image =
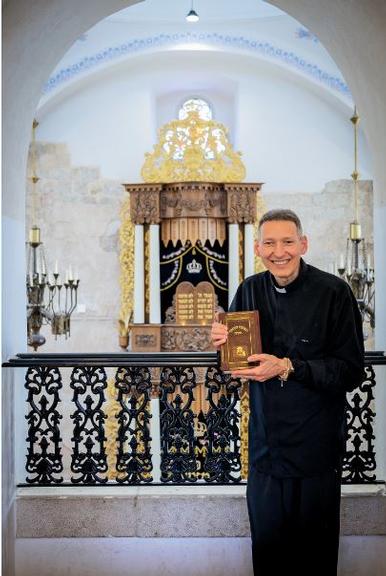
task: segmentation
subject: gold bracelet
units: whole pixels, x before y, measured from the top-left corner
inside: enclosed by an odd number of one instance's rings
[[[286,364],[286,367],[284,371],[281,375],[278,376],[279,378],[282,382],[287,381],[289,376],[294,370],[291,360],[288,358],[286,357],[282,359],[285,360]]]

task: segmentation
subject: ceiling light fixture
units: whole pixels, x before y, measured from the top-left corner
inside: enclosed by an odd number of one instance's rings
[[[194,9],[193,4],[193,0],[192,0],[191,7],[191,8],[187,15],[186,16],[186,21],[192,23],[198,22],[199,20],[199,16],[195,10]]]

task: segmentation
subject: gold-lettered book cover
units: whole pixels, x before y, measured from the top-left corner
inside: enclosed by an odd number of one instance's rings
[[[258,311],[246,311],[240,312],[219,313],[218,320],[227,326],[228,330],[228,337],[226,343],[222,345],[220,350],[221,362],[220,367],[222,371],[227,372],[239,369],[244,369],[257,364],[248,363],[248,357],[254,354],[262,353],[259,315]]]

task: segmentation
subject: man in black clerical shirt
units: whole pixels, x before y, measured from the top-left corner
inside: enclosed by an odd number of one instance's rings
[[[257,251],[268,271],[248,277],[239,287],[229,311],[259,310],[263,353],[249,357],[249,361],[260,365],[234,372],[232,376],[247,378],[250,382],[249,465],[247,498],[252,540],[253,567],[256,576],[276,576],[291,572],[299,576],[336,576],[339,544],[341,460],[344,447],[345,395],[364,380],[364,358],[362,322],[356,301],[347,283],[304,262],[302,258],[308,247],[299,218],[290,210],[271,210],[260,219]],[[212,327],[212,342],[218,347],[227,340],[227,328],[215,321]]]

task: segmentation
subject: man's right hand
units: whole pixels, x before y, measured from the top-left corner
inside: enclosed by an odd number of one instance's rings
[[[227,339],[228,334],[228,330],[226,326],[216,321],[214,321],[212,325],[211,332],[211,336],[212,342],[215,347],[218,347],[225,343]]]

